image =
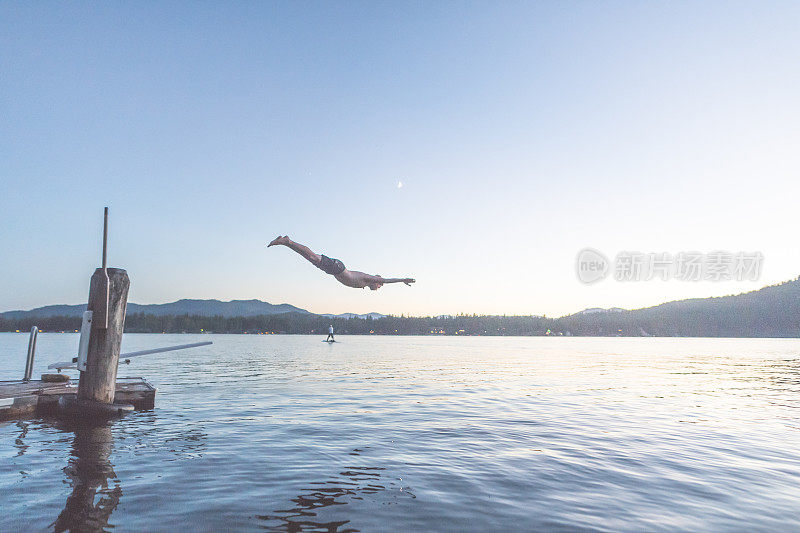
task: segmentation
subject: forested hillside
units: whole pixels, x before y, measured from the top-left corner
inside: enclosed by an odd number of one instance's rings
[[[757,337],[800,337],[800,278],[780,284],[734,296],[676,301],[638,310],[617,310],[606,312],[579,313],[555,319],[536,316],[489,316],[467,315],[435,317],[408,317],[386,316],[377,318],[352,316],[327,317],[302,311],[246,316],[201,315],[188,313],[178,314],[128,313],[125,332],[174,333],[275,333],[310,334],[327,332],[328,325],[333,324],[338,334],[425,335],[491,335],[656,336]],[[74,331],[80,328],[80,316],[18,316],[0,315],[0,331],[28,331],[34,324],[44,331]]]

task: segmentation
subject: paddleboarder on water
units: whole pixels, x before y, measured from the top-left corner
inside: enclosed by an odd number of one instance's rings
[[[326,341],[331,342],[335,342],[334,335],[334,330],[332,325],[333,324],[329,325],[328,335]]]
[[[317,254],[307,247],[292,240],[287,236],[278,236],[267,246],[283,245],[293,250],[302,256],[318,268],[335,277],[340,283],[353,288],[363,288],[368,287],[372,290],[379,290],[384,284],[402,282],[409,286],[416,281],[412,278],[384,278],[379,275],[371,275],[358,271],[347,270],[341,261],[321,254]]]

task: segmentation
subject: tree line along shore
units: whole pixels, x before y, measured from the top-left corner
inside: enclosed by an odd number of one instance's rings
[[[676,301],[638,310],[604,310],[586,311],[558,318],[539,316],[492,316],[466,315],[427,317],[388,316],[380,317],[336,317],[296,312],[251,316],[206,316],[189,314],[161,315],[142,313],[128,313],[124,330],[129,333],[323,334],[332,323],[337,334],[419,335],[560,336],[641,336],[680,337],[800,337],[800,277],[793,280],[738,295]],[[0,317],[0,332],[27,332],[34,325],[47,332],[73,332],[80,329],[81,318],[77,316],[40,316]]]
[[[323,316],[293,313],[248,317],[235,317],[184,315],[157,316],[133,313],[126,318],[125,333],[208,333],[241,334],[326,334],[328,326],[332,324],[337,334],[368,335],[451,335],[522,336],[651,336],[704,337],[800,337],[800,323],[796,314],[794,318],[787,317],[711,314],[688,314],[668,319],[661,313],[640,314],[635,312],[623,311],[586,314],[557,318],[530,316],[470,316],[430,317],[330,318]],[[55,316],[9,320],[0,318],[0,332],[26,332],[35,325],[45,332],[77,332],[80,327],[80,319],[75,317]]]

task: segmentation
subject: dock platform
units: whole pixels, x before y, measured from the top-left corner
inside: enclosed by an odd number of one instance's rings
[[[13,381],[0,381],[0,421],[31,417],[52,415],[56,413],[59,399],[61,396],[77,395],[78,381],[60,382],[53,383],[36,380],[25,382],[21,380]],[[136,410],[146,410],[154,407],[156,389],[142,377],[126,377],[117,379],[116,383],[115,402],[132,404]]]

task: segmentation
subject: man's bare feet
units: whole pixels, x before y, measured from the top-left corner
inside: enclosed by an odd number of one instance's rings
[[[268,244],[268,247],[272,247],[271,246],[284,244],[288,240],[288,236],[280,236],[280,235],[277,237],[272,241]]]

